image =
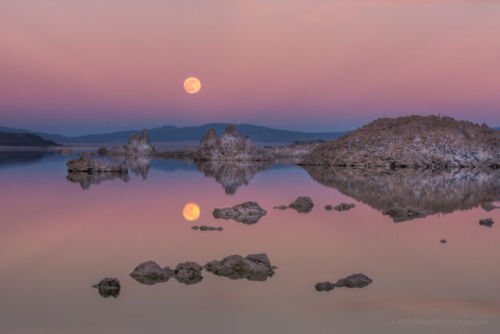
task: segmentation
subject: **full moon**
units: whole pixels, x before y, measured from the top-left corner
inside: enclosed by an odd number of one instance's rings
[[[188,77],[184,82],[184,88],[187,93],[191,94],[195,94],[199,92],[201,88],[201,83],[199,79],[195,77]]]
[[[184,206],[183,213],[184,218],[188,221],[194,221],[198,219],[200,215],[200,208],[197,204],[193,203],[189,203]]]

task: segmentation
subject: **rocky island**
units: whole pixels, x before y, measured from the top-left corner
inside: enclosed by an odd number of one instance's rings
[[[449,117],[427,116],[411,116],[391,119],[387,118],[379,119],[337,139],[320,145],[304,158],[302,165],[344,166],[367,167],[426,167],[435,168],[464,167],[500,167],[500,132],[491,129],[486,124],[480,125],[465,121],[458,121]]]

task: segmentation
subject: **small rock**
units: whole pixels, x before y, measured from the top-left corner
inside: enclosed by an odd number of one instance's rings
[[[191,229],[196,230],[200,229],[199,228],[199,226],[192,226]]]
[[[68,149],[60,149],[59,151],[58,149],[58,154],[62,156],[72,155],[70,154],[74,153],[70,150]]]
[[[325,210],[330,211],[332,211],[333,207],[333,206],[329,204],[330,205],[326,205],[325,208]]]
[[[213,214],[214,218],[230,219],[246,224],[254,224],[258,222],[260,218],[266,215],[267,211],[262,208],[255,202],[246,202],[232,207],[222,208],[218,208],[214,209]]]
[[[173,270],[168,267],[162,268],[154,261],[148,261],[138,265],[130,274],[130,276],[140,283],[147,285],[153,285],[159,283],[168,281],[174,274]]]
[[[335,284],[336,287],[359,288],[362,288],[372,283],[372,279],[371,279],[365,275],[360,273],[357,274],[354,274],[342,279],[338,280]]]
[[[491,227],[493,226],[494,222],[492,218],[488,218],[484,219],[481,219],[479,222],[480,225],[483,226],[492,228]]]
[[[185,263],[180,263],[176,266],[175,271],[175,277],[178,282],[188,285],[199,283],[203,278],[201,272],[203,268],[198,264],[194,262],[183,262]]]
[[[342,203],[338,205],[333,208],[337,211],[346,211],[351,209],[355,207],[355,204],[351,203]]]
[[[440,243],[444,244],[448,242],[447,241],[446,239],[442,239],[441,238]]]
[[[335,284],[328,281],[324,282],[320,282],[315,285],[315,289],[318,291],[330,291],[334,289],[336,285]]]
[[[209,231],[222,231],[223,229],[222,227],[218,227],[208,226],[203,225],[201,226],[196,226],[190,227],[194,230]]]
[[[283,210],[289,209],[287,208],[289,207],[285,205],[281,205],[279,206],[275,206],[274,209]]]
[[[116,298],[119,295],[121,287],[118,279],[106,277],[102,279],[99,283],[92,286],[92,287],[97,288],[100,295],[105,298],[112,297]]]

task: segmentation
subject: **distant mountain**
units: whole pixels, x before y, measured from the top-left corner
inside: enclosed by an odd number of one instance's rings
[[[299,140],[314,140],[318,139],[329,140],[335,139],[348,132],[306,132],[275,129],[262,126],[247,124],[237,124],[236,127],[239,132],[250,137],[253,141],[258,142],[290,143]],[[199,141],[207,132],[211,128],[215,129],[217,133],[221,134],[224,130],[227,123],[211,123],[206,125],[187,127],[165,126],[149,129],[149,135],[152,141]],[[37,132],[33,132],[28,130],[5,128],[0,127],[0,131],[23,133],[33,133],[46,139],[62,143],[125,143],[131,135],[139,131],[139,129],[91,135],[72,137]]]
[[[500,131],[500,127],[496,127],[498,128],[494,128],[495,130]]]
[[[39,136],[34,134],[28,133],[16,133],[0,132],[0,146],[31,146],[42,147],[57,146],[61,146],[53,141],[46,140]]]

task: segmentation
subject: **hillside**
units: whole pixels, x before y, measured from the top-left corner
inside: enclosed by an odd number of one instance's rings
[[[337,139],[319,146],[308,156],[303,161],[303,165],[358,166],[368,167],[381,166],[393,166],[459,167],[500,166],[500,132],[490,128],[485,124],[480,126],[471,122],[457,121],[452,118],[432,116],[425,117],[419,116],[412,116],[392,119],[385,118],[377,120]]]
[[[0,146],[31,146],[40,147],[61,146],[53,141],[46,140],[39,136],[33,134],[27,133],[14,133],[0,132]]]

